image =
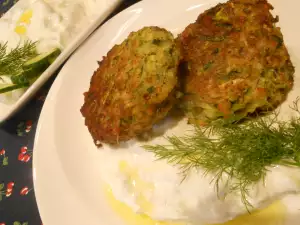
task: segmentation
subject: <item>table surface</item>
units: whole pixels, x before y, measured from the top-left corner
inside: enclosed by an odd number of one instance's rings
[[[0,125],[0,225],[42,225],[37,206],[33,187],[32,170],[32,151],[36,127],[43,104],[48,91],[55,78],[55,74],[37,94],[22,110],[9,120]],[[19,0],[0,0],[0,17],[14,5]],[[107,18],[110,18],[122,10],[139,1],[140,0],[123,0],[122,4]]]

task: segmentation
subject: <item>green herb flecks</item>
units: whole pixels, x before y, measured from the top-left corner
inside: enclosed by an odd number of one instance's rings
[[[248,210],[251,205],[247,199],[251,186],[264,179],[270,166],[280,165],[300,167],[300,112],[298,108],[299,98],[292,107],[299,115],[299,117],[293,118],[287,122],[280,121],[276,112],[266,117],[262,117],[254,120],[250,120],[240,125],[236,123],[231,124],[221,120],[205,128],[195,127],[194,133],[181,137],[173,136],[167,137],[169,145],[143,146],[146,150],[154,153],[158,159],[164,159],[173,164],[180,165],[184,176],[188,175],[189,171],[194,168],[203,168],[206,174],[211,173],[215,175],[214,183],[218,194],[221,180],[227,175],[228,179],[226,183],[228,190],[227,194],[240,190],[242,200]]]
[[[8,75],[6,76],[14,75],[18,74],[22,72],[22,65],[28,60],[38,55],[37,51],[36,50],[36,42],[27,41],[22,44],[19,44],[16,48],[12,49],[9,51],[7,51],[7,44],[1,44],[0,42],[0,75]]]
[[[242,69],[234,69],[230,71],[227,75],[228,78],[234,77],[235,76],[240,73],[241,73]]]
[[[155,45],[158,45],[163,41],[159,39],[155,39],[151,42]]]
[[[283,45],[283,39],[280,37],[276,35],[272,35],[272,37],[277,43],[277,48],[276,46],[277,50],[279,48]]]
[[[209,61],[208,63],[203,66],[203,70],[205,71],[209,69],[213,64],[213,61]]]
[[[212,36],[202,35],[198,38],[200,38],[200,40],[214,42],[221,42],[225,40],[225,36]]]
[[[155,88],[156,87],[152,86],[148,88],[147,87],[147,92],[151,94],[152,93],[154,92]]]

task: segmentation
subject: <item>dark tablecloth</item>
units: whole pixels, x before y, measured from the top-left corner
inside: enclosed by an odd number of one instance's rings
[[[32,176],[32,159],[33,153],[32,151],[36,127],[41,110],[48,91],[55,78],[55,74],[44,86],[32,100],[17,114],[7,121],[0,125],[0,225],[40,225],[42,224],[35,198]],[[0,16],[9,10],[18,0],[0,0]],[[117,13],[135,3],[139,0],[124,0],[122,3],[109,17],[110,18]]]

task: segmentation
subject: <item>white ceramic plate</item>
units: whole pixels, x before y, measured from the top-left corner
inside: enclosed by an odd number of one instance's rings
[[[148,25],[155,25],[164,27],[176,34],[183,30],[185,26],[194,21],[202,11],[216,4],[220,0],[186,0],[182,1],[166,0],[145,0],[127,9],[110,20],[93,34],[76,52],[65,65],[52,86],[41,114],[36,136],[35,143],[33,167],[34,177],[34,183],[38,205],[44,224],[51,225],[75,225],[79,224],[98,225],[115,225],[122,224],[105,202],[101,188],[101,182],[99,178],[99,156],[82,118],[80,111],[83,101],[83,92],[88,90],[90,79],[97,66],[97,60],[101,59],[113,45],[124,40],[130,32]],[[300,15],[298,11],[300,4],[297,0],[284,1],[280,0],[272,0],[271,2],[275,7],[275,13],[280,15],[280,25],[284,34],[286,44],[290,51],[294,65],[298,68],[300,55],[300,30],[295,29],[295,22],[300,20]],[[299,85],[299,76],[296,76],[296,84]]]
[[[103,2],[103,6],[98,12],[98,17],[87,27],[80,32],[72,42],[68,44],[68,45],[61,54],[56,60],[29,88],[17,101],[12,104],[5,104],[0,102],[0,123],[6,120],[20,109],[24,104],[28,102],[31,98],[41,87],[55,72],[74,51],[78,47],[105,19],[118,5],[122,0],[99,0]],[[26,5],[28,1],[22,1],[18,2],[14,7]]]

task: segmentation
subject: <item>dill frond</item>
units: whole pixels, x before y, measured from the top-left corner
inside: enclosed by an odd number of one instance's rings
[[[291,107],[299,116],[285,122],[278,119],[278,111],[268,116],[246,121],[244,124],[231,124],[221,121],[214,123],[205,128],[195,126],[194,133],[182,137],[170,136],[166,138],[169,143],[168,145],[150,145],[142,146],[148,151],[153,152],[158,159],[165,159],[169,163],[179,165],[185,178],[192,168],[203,168],[206,174],[215,174],[213,181],[218,195],[220,194],[220,181],[227,175],[228,179],[225,183],[229,193],[239,191],[241,195],[241,200],[249,211],[251,204],[247,199],[251,186],[265,179],[269,167],[277,165],[291,166],[300,167],[300,111],[298,105],[300,101],[298,97]]]
[[[22,70],[22,65],[28,60],[38,55],[37,51],[36,50],[36,42],[26,41],[22,44],[20,44],[16,47],[12,49],[8,52],[7,49],[7,43],[3,44],[0,43],[0,76],[3,75],[10,76],[19,74]]]

